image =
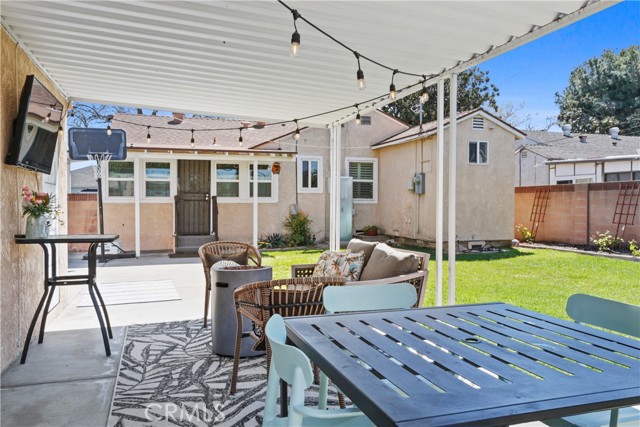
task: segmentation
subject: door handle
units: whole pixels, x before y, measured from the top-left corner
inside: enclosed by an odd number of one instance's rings
[[[209,201],[209,195],[207,192],[205,195],[205,201]]]

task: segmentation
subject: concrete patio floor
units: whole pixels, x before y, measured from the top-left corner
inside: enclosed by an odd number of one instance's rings
[[[199,258],[170,258],[166,255],[154,255],[133,259],[112,260],[98,267],[98,284],[127,281],[172,280],[181,298],[175,301],[118,305],[111,305],[107,307],[113,328],[114,337],[110,342],[112,354],[109,358],[105,355],[97,319],[93,307],[76,307],[84,287],[78,286],[76,295],[69,306],[58,313],[54,310],[47,324],[47,330],[43,344],[31,343],[27,361],[23,366],[16,360],[1,376],[1,411],[0,426],[5,427],[105,427],[107,423],[125,337],[127,324],[150,323],[195,319],[203,315],[203,271]],[[87,263],[77,255],[70,255],[69,274],[81,274]],[[520,424],[519,427],[544,427],[543,423]]]
[[[1,414],[0,423],[3,427],[40,426],[56,427],[60,426],[81,427],[106,426],[125,336],[126,326],[131,324],[164,322],[199,318],[203,313],[203,270],[199,258],[170,258],[166,255],[154,255],[133,259],[112,260],[98,266],[97,279],[99,284],[125,281],[172,280],[181,299],[174,301],[106,306],[113,328],[114,337],[110,342],[112,354],[109,358],[104,352],[98,321],[93,307],[77,307],[84,286],[71,287],[76,294],[70,305],[63,310],[55,309],[50,313],[43,344],[31,343],[26,363],[22,366],[17,359],[1,376]],[[86,269],[86,263],[79,254],[71,254],[69,261],[69,274],[82,274]]]

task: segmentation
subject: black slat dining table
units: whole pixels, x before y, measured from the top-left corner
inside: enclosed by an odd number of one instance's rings
[[[377,426],[498,426],[565,416],[602,409],[640,404],[640,341],[502,303],[482,304],[302,317],[285,319],[288,340],[302,350]]]

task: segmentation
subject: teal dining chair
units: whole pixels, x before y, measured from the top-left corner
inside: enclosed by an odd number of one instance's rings
[[[268,322],[265,331],[272,351],[271,364],[269,371],[263,420],[263,426],[279,426],[340,427],[373,426],[372,422],[360,411],[356,408],[351,408],[328,410],[304,406],[304,392],[313,383],[313,373],[310,361],[302,351],[295,347],[286,344],[286,330],[283,318],[275,313]],[[280,386],[280,378],[291,386],[288,417],[277,417],[278,406],[277,402]]]
[[[640,338],[640,306],[633,305],[607,299],[584,294],[574,294],[567,300],[566,309],[567,314],[575,321],[579,323],[595,326],[628,335]],[[607,411],[593,412],[556,419],[543,420],[543,423],[551,427],[613,426],[640,426],[640,410],[635,407],[626,407]]]
[[[415,286],[409,283],[395,283],[391,284],[365,285],[349,285],[341,286],[339,292],[327,287],[323,291],[323,303],[325,310],[328,314],[361,311],[368,311],[398,309],[409,309],[416,303],[417,295]],[[324,373],[320,372],[319,377],[319,408],[326,408],[328,396],[328,379]],[[344,394],[337,389],[340,407],[344,407]]]

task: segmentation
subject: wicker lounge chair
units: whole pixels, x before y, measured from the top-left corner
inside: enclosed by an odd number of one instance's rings
[[[327,286],[340,286],[345,284],[344,278],[332,277],[309,277],[301,278],[274,280],[251,283],[240,287],[234,291],[234,298],[237,316],[237,332],[230,393],[235,395],[242,338],[250,336],[257,340],[254,349],[266,348],[267,366],[270,367],[271,350],[263,332],[266,324],[272,315],[278,314],[284,317],[291,316],[317,315],[325,312],[322,300],[323,289]],[[254,322],[254,332],[250,334],[243,334],[242,315]]]
[[[219,261],[226,260],[234,261],[241,265],[247,265],[251,262],[257,266],[261,266],[261,256],[259,251],[253,246],[243,242],[227,241],[220,241],[207,243],[201,246],[198,251],[204,269],[205,279],[205,298],[203,327],[207,328],[207,322],[211,289],[212,289],[210,271],[212,266]]]

